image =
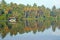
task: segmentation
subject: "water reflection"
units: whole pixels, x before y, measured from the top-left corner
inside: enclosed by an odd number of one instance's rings
[[[4,38],[9,32],[10,34],[10,36],[17,35],[17,33],[22,34],[31,32],[31,31],[35,34],[36,34],[38,30],[38,32],[43,32],[47,29],[52,28],[52,31],[55,32],[56,28],[60,29],[60,21],[58,19],[57,21],[55,20],[50,21],[52,20],[41,20],[43,21],[39,20],[25,20],[23,21],[13,23],[7,22],[0,22],[0,33],[2,38]]]

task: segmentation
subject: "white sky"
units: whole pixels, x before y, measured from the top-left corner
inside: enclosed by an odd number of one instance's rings
[[[19,4],[21,3],[22,4],[28,5],[26,4],[33,5],[35,3],[39,6],[44,5],[45,7],[52,8],[53,4],[54,5],[58,8],[60,8],[60,0],[4,0],[8,3],[13,2]],[[1,1],[2,0],[0,0],[0,1]]]

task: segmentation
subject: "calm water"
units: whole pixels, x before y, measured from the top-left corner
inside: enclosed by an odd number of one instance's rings
[[[58,20],[51,20],[53,21],[49,20],[41,20],[43,21],[37,20],[24,20],[26,21],[15,22],[17,23],[4,22],[0,22],[0,40],[60,40],[60,21]]]

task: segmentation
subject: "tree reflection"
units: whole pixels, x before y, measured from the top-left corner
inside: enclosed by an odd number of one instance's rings
[[[4,22],[0,22],[0,33],[3,39],[9,32],[11,36],[13,35],[17,35],[17,33],[24,34],[24,33],[28,33],[32,31],[33,31],[34,35],[37,31],[39,32],[43,32],[47,29],[49,29],[52,25],[52,31],[55,32],[56,28],[60,29],[60,21],[59,20],[55,21],[57,20],[41,20],[43,21],[39,20],[23,20],[25,21],[15,22],[17,23]]]

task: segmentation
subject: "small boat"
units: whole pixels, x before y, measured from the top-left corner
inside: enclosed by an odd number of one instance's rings
[[[16,22],[16,18],[14,17],[10,17],[9,20],[9,22]]]

